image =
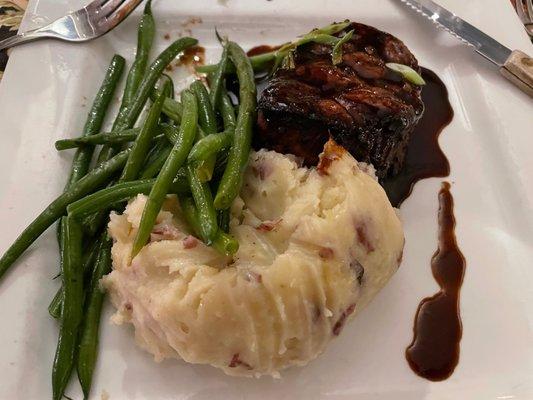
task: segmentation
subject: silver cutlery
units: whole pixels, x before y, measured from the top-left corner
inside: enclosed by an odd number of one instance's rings
[[[522,51],[516,50],[511,50],[475,27],[431,0],[400,0],[405,4],[422,14],[441,27],[466,44],[473,47],[476,52],[499,67],[501,74],[524,92],[533,97],[533,59]]]
[[[529,36],[533,41],[533,0],[516,0],[516,10],[519,17],[524,25],[524,27]]]
[[[129,15],[143,0],[94,0],[86,6],[76,11],[70,13],[41,28],[21,33],[6,39],[0,42],[0,50],[38,39],[45,38],[52,38],[74,42],[81,42],[90,40],[103,35],[113,29]]]

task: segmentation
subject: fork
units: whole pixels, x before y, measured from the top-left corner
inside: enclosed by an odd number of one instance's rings
[[[111,30],[123,21],[143,0],[94,0],[86,6],[76,11],[70,13],[43,27],[16,35],[8,38],[0,42],[0,50],[38,39],[45,38],[53,38],[73,42],[81,42],[91,40],[103,35]]]
[[[533,0],[516,0],[516,11],[526,30],[531,39],[533,40]]]

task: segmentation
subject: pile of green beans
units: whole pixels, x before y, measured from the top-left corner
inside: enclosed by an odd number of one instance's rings
[[[187,90],[182,92],[181,99],[184,106],[181,124],[177,140],[157,177],[148,197],[145,207],[143,211],[138,231],[133,244],[131,258],[135,257],[148,240],[158,214],[160,210],[172,181],[185,161],[194,141],[197,132],[198,114],[198,106],[196,96],[191,92]]]
[[[219,210],[229,208],[241,189],[243,174],[248,162],[251,145],[253,121],[254,121],[256,109],[256,88],[254,78],[254,73],[250,61],[241,47],[233,41],[227,44],[229,56],[235,66],[239,83],[239,96],[240,102],[238,114],[233,137],[233,143],[229,151],[228,162],[222,178],[218,187],[214,202],[215,208]]]
[[[118,55],[113,57],[90,111],[81,136],[58,140],[55,144],[56,150],[77,149],[65,191],[48,205],[22,233],[0,258],[0,280],[41,234],[57,221],[60,254],[61,286],[49,306],[49,313],[59,322],[58,342],[52,370],[52,396],[54,400],[63,398],[72,373],[75,369],[85,398],[89,397],[98,351],[99,326],[104,295],[99,286],[100,279],[110,272],[112,241],[106,230],[109,211],[122,212],[127,201],[139,194],[147,195],[147,199],[132,248],[131,261],[148,242],[157,217],[167,196],[176,195],[192,232],[208,246],[229,257],[238,252],[239,244],[229,233],[230,207],[240,189],[251,146],[252,124],[255,117],[256,93],[252,64],[242,49],[234,42],[224,41],[221,59],[208,78],[209,84],[197,79],[175,101],[173,81],[162,72],[180,52],[197,43],[196,39],[185,37],[174,42],[149,63],[156,28],[148,0],[139,25],[136,56],[128,72],[120,106],[109,131],[101,132],[102,125],[125,66],[125,59]],[[237,108],[232,102],[225,83],[228,71],[235,71],[239,82],[239,104]],[[141,112],[144,117],[138,122]]]
[[[55,146],[56,150],[65,150],[75,148],[80,148],[84,149],[89,146],[99,145],[103,144],[108,145],[114,145],[126,143],[135,140],[141,128],[134,128],[116,132],[115,132],[116,131],[98,133],[90,136],[82,136],[78,138],[70,139],[62,139],[55,142]]]

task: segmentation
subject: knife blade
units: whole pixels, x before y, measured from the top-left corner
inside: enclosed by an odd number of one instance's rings
[[[533,59],[526,54],[518,50],[511,50],[477,28],[431,0],[399,0],[419,13],[425,16],[434,23],[443,28],[464,43],[474,48],[476,52],[493,63],[500,67],[500,72],[508,79],[525,92],[533,97]]]

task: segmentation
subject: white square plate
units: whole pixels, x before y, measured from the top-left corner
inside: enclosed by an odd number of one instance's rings
[[[173,360],[158,364],[135,346],[131,328],[113,326],[107,322],[112,308],[107,304],[101,335],[101,351],[92,392],[93,398],[99,398],[105,389],[112,399],[360,399],[364,400],[471,399],[533,399],[533,177],[533,162],[530,155],[533,144],[533,102],[501,78],[494,67],[420,17],[402,7],[398,1],[374,0],[226,0],[154,1],[153,7],[158,25],[157,51],[169,43],[163,37],[167,33],[173,38],[190,31],[207,49],[207,61],[216,60],[218,49],[213,26],[248,48],[254,45],[280,43],[316,26],[347,18],[372,25],[399,36],[409,46],[423,65],[436,71],[447,84],[456,117],[441,136],[441,144],[451,163],[458,241],[468,263],[460,300],[464,330],[459,364],[454,374],[444,382],[432,383],[413,375],[404,358],[404,350],[411,338],[413,318],[419,301],[437,290],[428,264],[437,245],[436,230],[437,194],[441,179],[431,179],[419,183],[401,209],[407,240],[403,265],[388,285],[321,357],[302,368],[293,368],[282,374],[282,380],[229,378],[210,366],[196,366]],[[79,135],[87,110],[112,55],[115,51],[131,59],[135,44],[139,11],[109,35],[81,46],[45,40],[15,49],[0,87],[0,252],[4,251],[17,235],[49,201],[61,192],[70,162],[69,156],[53,149],[55,139]],[[0,399],[42,399],[51,397],[51,368],[56,342],[56,323],[47,315],[47,306],[59,283],[51,279],[57,272],[57,249],[52,228],[22,258],[0,284]],[[444,5],[512,48],[533,52],[508,0],[441,0]],[[22,28],[29,29],[80,7],[85,0],[31,0]],[[66,393],[75,398],[82,398],[77,385],[72,385]],[[202,17],[202,23],[190,26],[184,23],[191,17]]]

